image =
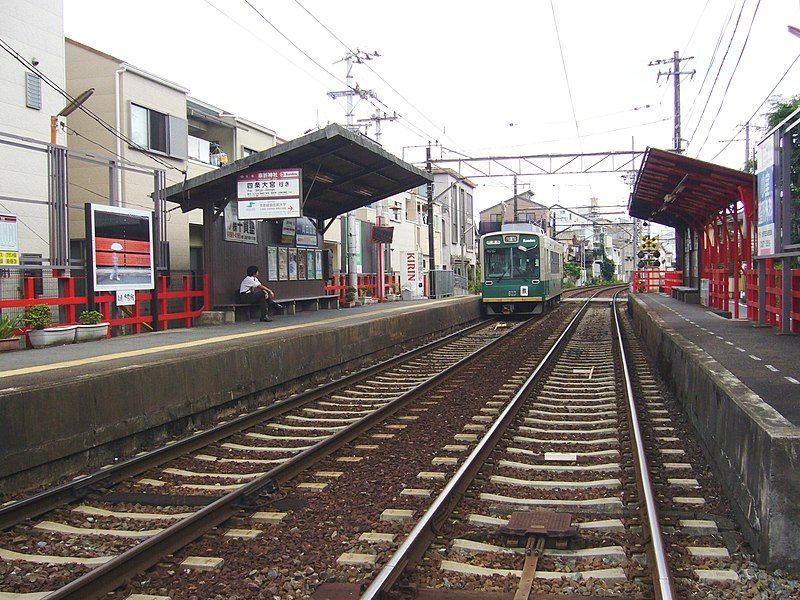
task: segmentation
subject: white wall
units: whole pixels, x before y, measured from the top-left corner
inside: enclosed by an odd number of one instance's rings
[[[65,88],[65,63],[63,29],[63,0],[0,0],[0,37],[29,61],[35,58],[38,62],[37,67],[61,88]],[[58,113],[67,102],[62,96],[42,82],[42,108],[38,110],[26,107],[25,80],[26,69],[6,52],[0,52],[0,131],[50,142],[50,116]],[[20,197],[47,201],[47,162],[44,154],[0,145],[0,195]],[[48,230],[49,222],[46,206],[5,200],[0,200],[0,212],[16,214],[19,220],[18,232],[21,252],[42,254],[45,258],[49,256]]]

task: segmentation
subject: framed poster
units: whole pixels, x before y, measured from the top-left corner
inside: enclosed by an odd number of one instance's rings
[[[280,247],[278,250],[278,280],[288,280],[288,249],[284,247]]]
[[[152,212],[104,205],[87,204],[86,209],[90,248],[91,272],[94,291],[138,290],[153,289],[155,276],[152,235]]]
[[[313,248],[317,246],[317,229],[312,220],[306,217],[295,219],[295,238],[297,246],[311,247]]]
[[[315,279],[322,280],[323,278],[322,250],[315,250],[315,268],[316,274]]]
[[[281,236],[280,244],[295,245],[296,219],[292,218],[290,219],[285,219],[282,221]]]
[[[297,248],[288,248],[288,280],[298,280],[298,267]]]
[[[307,279],[311,280],[315,279],[315,250],[307,250]]]
[[[305,280],[307,277],[307,252],[303,249],[298,249],[298,280]]]
[[[274,246],[269,246],[267,249],[267,281],[278,281],[278,263],[277,252],[278,248]]]

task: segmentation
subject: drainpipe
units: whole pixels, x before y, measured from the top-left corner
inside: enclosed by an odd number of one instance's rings
[[[116,141],[116,151],[117,169],[111,169],[110,177],[112,177],[112,181],[116,188],[115,192],[112,191],[112,197],[110,200],[110,205],[124,205],[122,197],[123,192],[122,179],[122,171],[118,167],[121,160],[122,148],[122,143],[121,136],[118,135]],[[121,91],[121,74],[127,71],[127,67],[123,64],[115,73],[115,110],[116,128],[117,132],[121,133],[122,124]]]

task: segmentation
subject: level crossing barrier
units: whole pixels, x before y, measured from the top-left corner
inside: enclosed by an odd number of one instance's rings
[[[672,288],[682,284],[682,271],[660,270],[653,269],[651,270],[633,270],[631,279],[633,287],[633,291],[637,293],[651,293],[661,291],[671,296]]]

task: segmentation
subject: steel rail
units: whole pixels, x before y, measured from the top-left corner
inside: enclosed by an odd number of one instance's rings
[[[519,390],[461,466],[392,557],[362,595],[360,600],[371,600],[379,598],[388,591],[406,567],[420,558],[435,535],[439,525],[452,511],[508,427],[515,417],[543,370],[561,347],[568,335],[583,315],[590,303],[591,297],[586,300]]]
[[[485,325],[487,321],[481,321],[473,325],[345,376],[313,390],[292,395],[287,398],[186,437],[176,442],[120,462],[111,467],[54,487],[21,500],[0,509],[0,531],[10,528],[27,519],[36,517],[60,506],[80,500],[97,491],[98,487],[112,485],[188,453],[192,452],[267,420],[272,419],[368,377],[425,353],[436,349],[462,336],[468,335]]]
[[[288,480],[359,436],[399,410],[409,402],[445,378],[466,367],[478,356],[501,341],[516,336],[525,326],[510,330],[428,379],[420,385],[326,439],[287,460],[263,475],[202,508],[190,516],[175,523],[160,532],[60,588],[43,597],[43,600],[85,600],[89,598],[99,598],[123,584],[133,576],[155,564],[165,556],[175,552],[216,526],[238,513],[245,507],[252,507],[259,494],[265,490],[273,490],[282,482]]]
[[[667,558],[659,524],[656,502],[649,475],[649,470],[645,453],[643,440],[637,414],[630,373],[627,362],[618,312],[616,306],[617,291],[611,304],[620,359],[625,380],[625,390],[628,407],[630,427],[633,437],[635,448],[636,467],[640,492],[645,500],[645,510],[643,515],[648,522],[648,526],[650,537],[652,558],[656,568],[652,570],[655,595],[660,600],[674,600],[675,596],[670,571],[667,564]]]

